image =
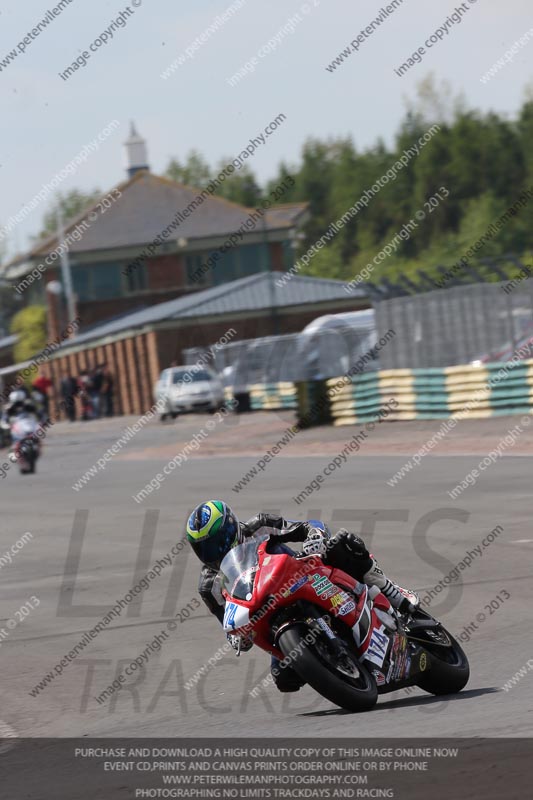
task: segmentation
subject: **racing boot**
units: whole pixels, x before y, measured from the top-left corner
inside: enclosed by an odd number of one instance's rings
[[[413,612],[420,604],[420,599],[417,593],[412,590],[405,589],[388,579],[380,567],[376,559],[372,555],[372,567],[364,574],[363,579],[364,583],[368,586],[377,587],[380,591],[389,601],[394,608],[402,612]]]

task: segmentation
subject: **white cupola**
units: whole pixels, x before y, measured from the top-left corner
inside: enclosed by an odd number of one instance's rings
[[[141,170],[149,170],[148,158],[146,141],[137,133],[134,122],[131,122],[130,136],[125,142],[127,158],[127,171],[130,178]]]

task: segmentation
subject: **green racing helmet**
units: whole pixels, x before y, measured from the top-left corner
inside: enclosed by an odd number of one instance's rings
[[[186,536],[194,551],[203,564],[213,569],[218,569],[223,558],[232,548],[241,541],[240,526],[238,519],[227,504],[219,500],[212,500],[199,504],[189,516],[186,528]]]

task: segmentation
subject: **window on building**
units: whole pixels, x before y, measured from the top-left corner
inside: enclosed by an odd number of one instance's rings
[[[125,277],[122,273],[125,265],[121,263],[99,263],[90,265],[75,265],[72,270],[72,278],[74,291],[80,301],[87,301],[118,298],[126,294]]]
[[[94,299],[109,299],[118,297],[122,295],[122,280],[121,269],[119,265],[111,264],[104,264],[93,267],[91,275],[92,279],[92,288]]]
[[[148,286],[146,261],[141,262],[143,263],[136,263],[134,269],[131,269],[125,277],[126,287],[128,293],[133,293],[145,290]]]
[[[221,256],[213,275],[213,283],[218,285],[264,271],[268,270],[268,253],[267,249],[268,245],[261,243],[232,248]]]
[[[213,284],[212,274],[214,269],[216,271],[219,261],[214,261],[214,253],[207,252],[186,255],[185,259],[186,281],[188,286],[204,287]],[[208,261],[211,257],[211,262]]]
[[[80,301],[92,300],[90,288],[90,268],[82,266],[76,266],[72,271],[72,282],[74,291]]]

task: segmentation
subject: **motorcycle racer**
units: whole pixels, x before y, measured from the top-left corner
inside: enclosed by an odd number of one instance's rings
[[[375,587],[386,596],[393,607],[402,611],[412,611],[420,602],[417,594],[411,590],[404,589],[392,581],[384,574],[377,561],[368,551],[362,538],[341,528],[333,538],[324,523],[313,521],[289,521],[278,515],[260,513],[242,524],[228,505],[219,499],[199,504],[189,516],[186,526],[186,537],[203,565],[198,586],[199,593],[208,609],[223,623],[225,601],[221,591],[218,574],[221,561],[230,550],[265,526],[280,533],[270,532],[269,553],[286,553],[298,557],[297,553],[287,547],[286,542],[302,542],[302,556],[320,555],[325,564],[342,570],[354,578],[370,587]],[[277,659],[273,657],[271,668],[272,675],[277,688],[283,692],[297,691],[304,683],[289,666],[281,666]],[[228,634],[228,640],[235,649],[246,651],[254,645],[250,637],[241,637]]]
[[[25,390],[18,389],[13,391],[9,394],[8,402],[5,407],[2,416],[4,420],[10,423],[12,419],[23,413],[33,414],[38,417],[36,406],[30,398]]]

